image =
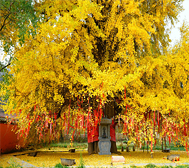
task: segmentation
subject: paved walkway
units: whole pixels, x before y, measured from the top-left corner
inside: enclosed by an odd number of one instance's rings
[[[149,164],[150,163],[142,163],[138,164],[125,164],[112,166],[108,165],[99,166],[101,167],[99,168],[104,167],[110,168],[117,167],[130,167],[131,165],[140,166],[145,166]],[[159,166],[173,166],[184,165],[188,165],[188,168],[189,168],[189,163],[184,163],[180,164],[174,163],[153,163],[154,165]],[[96,166],[84,166],[87,168],[91,168]],[[97,165],[96,167],[98,167]]]
[[[18,163],[18,164],[24,168],[37,168],[37,167],[33,165],[18,158],[14,156],[12,156],[14,161]],[[9,164],[12,164],[10,163],[12,162],[8,161]]]
[[[188,165],[188,168],[189,168],[189,163],[181,163],[183,164],[179,163],[181,164],[173,163],[153,163],[154,165],[159,166],[173,166],[184,165]],[[139,166],[145,166],[149,164],[150,163],[141,163],[139,164],[134,164],[132,165]],[[126,166],[130,166],[133,164],[124,164],[122,165],[116,165],[116,167],[122,167]]]

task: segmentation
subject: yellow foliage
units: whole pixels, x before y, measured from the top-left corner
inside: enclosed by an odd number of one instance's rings
[[[82,118],[83,123],[81,124],[84,131],[87,122],[91,121],[91,114],[96,107],[90,107],[89,98],[95,99],[101,109],[104,104],[111,97],[113,98],[121,92],[120,98],[124,101],[121,104],[123,109],[129,104],[132,108],[127,111],[128,118],[125,119],[125,110],[122,111],[123,117],[131,129],[130,136],[139,127],[145,127],[149,129],[146,134],[143,134],[141,139],[148,135],[151,138],[152,131],[153,111],[158,111],[167,119],[169,114],[168,110],[173,110],[170,117],[173,121],[177,115],[177,124],[189,116],[188,109],[188,68],[188,37],[188,32],[186,28],[182,28],[183,35],[181,45],[171,52],[167,51],[169,40],[169,36],[165,31],[165,25],[169,19],[173,22],[177,17],[178,13],[181,9],[181,3],[177,1],[167,0],[153,0],[149,1],[139,0],[118,0],[100,1],[78,0],[67,1],[59,0],[45,0],[47,1],[35,3],[38,10],[44,11],[46,20],[38,26],[35,37],[31,36],[26,37],[24,45],[15,47],[14,61],[11,67],[11,73],[14,77],[7,89],[10,90],[10,96],[7,104],[4,108],[8,114],[16,114],[19,121],[20,132],[24,131],[25,135],[29,131],[31,136],[37,132],[36,138],[40,139],[44,136],[50,138],[50,140],[56,139],[55,132],[61,130],[64,134],[69,133],[69,129],[74,129],[78,128],[78,118]],[[79,107],[79,100],[85,103],[83,107]],[[61,113],[62,117],[56,120],[57,115]],[[136,121],[129,121],[133,116]],[[144,120],[144,115],[148,114],[147,119]],[[183,89],[181,86],[182,81]]]

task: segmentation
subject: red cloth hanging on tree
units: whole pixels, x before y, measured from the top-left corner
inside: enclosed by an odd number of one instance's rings
[[[116,142],[115,128],[115,127],[117,123],[116,124],[112,118],[112,124],[110,126],[110,135],[111,139],[109,140]]]
[[[90,120],[87,126],[88,143],[94,142],[100,140],[98,139],[99,135],[99,127],[97,118],[98,116],[98,111],[97,113],[98,109],[95,109],[94,112],[94,116],[92,116],[94,123],[91,123]]]
[[[88,143],[95,142],[93,141],[98,141],[99,139],[98,140],[99,134],[99,125],[96,126],[92,126],[91,123],[88,127],[87,131],[88,139]],[[114,120],[112,120],[112,124],[110,126],[110,133],[111,141],[112,141],[116,142],[115,127],[117,123],[114,122]]]
[[[99,135],[99,126],[97,125],[98,126],[93,126],[90,124],[87,129],[88,141],[88,143],[94,142],[100,140],[98,139]]]

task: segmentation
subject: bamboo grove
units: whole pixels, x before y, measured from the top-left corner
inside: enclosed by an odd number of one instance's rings
[[[188,28],[186,24],[181,28],[182,35],[181,40],[174,48],[170,49],[169,44],[170,43],[169,34],[165,27],[168,22],[172,24],[176,21],[179,13],[182,9],[182,1],[176,0],[64,0],[47,0],[43,1],[36,1],[34,5],[38,12],[36,13],[37,17],[41,17],[36,30],[36,35],[25,35],[24,40],[24,44],[15,46],[14,60],[11,65],[10,72],[13,76],[10,80],[10,84],[0,92],[3,96],[8,89],[9,93],[9,98],[6,105],[2,108],[9,114],[15,115],[18,120],[18,136],[22,136],[26,138],[28,143],[33,140],[37,143],[59,139],[61,135],[71,134],[72,135],[83,133],[89,127],[94,127],[100,122],[105,104],[112,101],[117,97],[121,100],[119,106],[123,109],[116,117],[123,122],[123,129],[122,133],[126,135],[141,147],[144,141],[149,142],[152,150],[153,146],[156,142],[157,135],[159,134],[161,138],[167,137],[170,141],[181,141],[185,146],[188,152],[189,102],[188,86],[189,68],[188,64],[189,62]]]

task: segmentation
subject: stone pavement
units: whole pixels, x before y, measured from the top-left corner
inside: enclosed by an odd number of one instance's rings
[[[37,167],[33,165],[18,158],[14,156],[12,156],[14,161],[18,163],[18,164],[24,168],[37,168]],[[10,164],[10,160],[8,163]]]
[[[141,163],[139,164],[128,164],[116,165],[112,166],[108,165],[99,166],[100,168],[103,167],[111,168],[120,167],[130,167],[131,165],[140,166],[145,166],[151,163]],[[154,165],[159,166],[173,166],[184,165],[188,165],[188,168],[189,168],[189,163],[184,163],[180,164],[174,163],[153,163]],[[91,168],[96,166],[84,166],[87,168]],[[98,167],[97,165],[96,167]]]

